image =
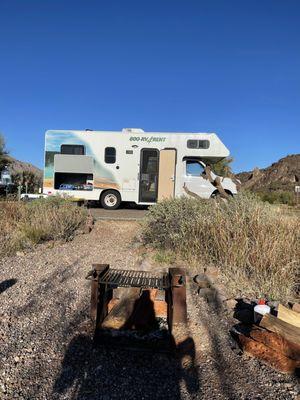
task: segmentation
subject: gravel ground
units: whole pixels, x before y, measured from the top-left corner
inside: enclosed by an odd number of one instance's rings
[[[253,360],[237,353],[228,334],[232,321],[229,314],[222,312],[215,306],[210,306],[197,296],[192,285],[188,291],[188,306],[190,335],[197,351],[196,356],[182,359],[169,355],[136,352],[109,348],[94,348],[91,338],[92,333],[88,318],[89,296],[89,282],[84,279],[93,262],[108,263],[117,268],[138,268],[142,255],[133,240],[139,225],[135,222],[119,221],[98,221],[90,234],[77,236],[72,242],[61,244],[50,243],[38,246],[35,251],[1,260],[0,265],[0,300],[1,304],[0,347],[0,399],[78,399],[82,400],[103,399],[256,399],[296,399],[299,392],[299,383],[296,378],[279,374]],[[155,268],[147,258],[143,267]]]

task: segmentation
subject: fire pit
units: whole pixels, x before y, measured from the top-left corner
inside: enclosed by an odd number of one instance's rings
[[[91,316],[95,330],[94,339],[97,344],[115,344],[138,349],[154,349],[160,351],[169,351],[178,345],[186,336],[187,311],[186,306],[186,277],[185,270],[180,268],[169,268],[168,273],[156,273],[148,271],[122,270],[110,268],[108,264],[95,264],[86,278],[91,280]]]

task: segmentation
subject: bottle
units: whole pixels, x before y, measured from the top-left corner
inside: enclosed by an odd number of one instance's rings
[[[259,324],[259,323],[261,320],[263,315],[270,313],[270,308],[266,303],[264,299],[259,299],[258,303],[254,308],[254,323]]]

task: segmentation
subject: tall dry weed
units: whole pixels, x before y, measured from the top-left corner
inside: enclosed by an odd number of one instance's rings
[[[2,202],[0,205],[0,256],[9,255],[18,250],[32,247],[32,245],[49,240],[69,240],[73,238],[75,231],[85,223],[87,216],[86,210],[74,206],[70,201],[60,198],[54,197],[47,199],[40,199],[29,203],[15,202]]]
[[[300,226],[298,217],[282,215],[277,212],[269,205],[258,200],[254,195],[242,194],[226,203],[185,198],[181,198],[163,202],[152,207],[146,219],[143,230],[143,240],[157,248],[171,250],[190,262],[198,264],[212,264],[219,267],[228,285],[235,294],[239,293],[251,296],[266,296],[272,299],[285,301],[295,297],[300,266]]]

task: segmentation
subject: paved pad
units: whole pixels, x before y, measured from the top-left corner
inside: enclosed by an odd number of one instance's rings
[[[101,208],[91,208],[90,210],[93,217],[97,220],[141,220],[146,214],[148,209],[121,208],[116,210],[108,210]]]

